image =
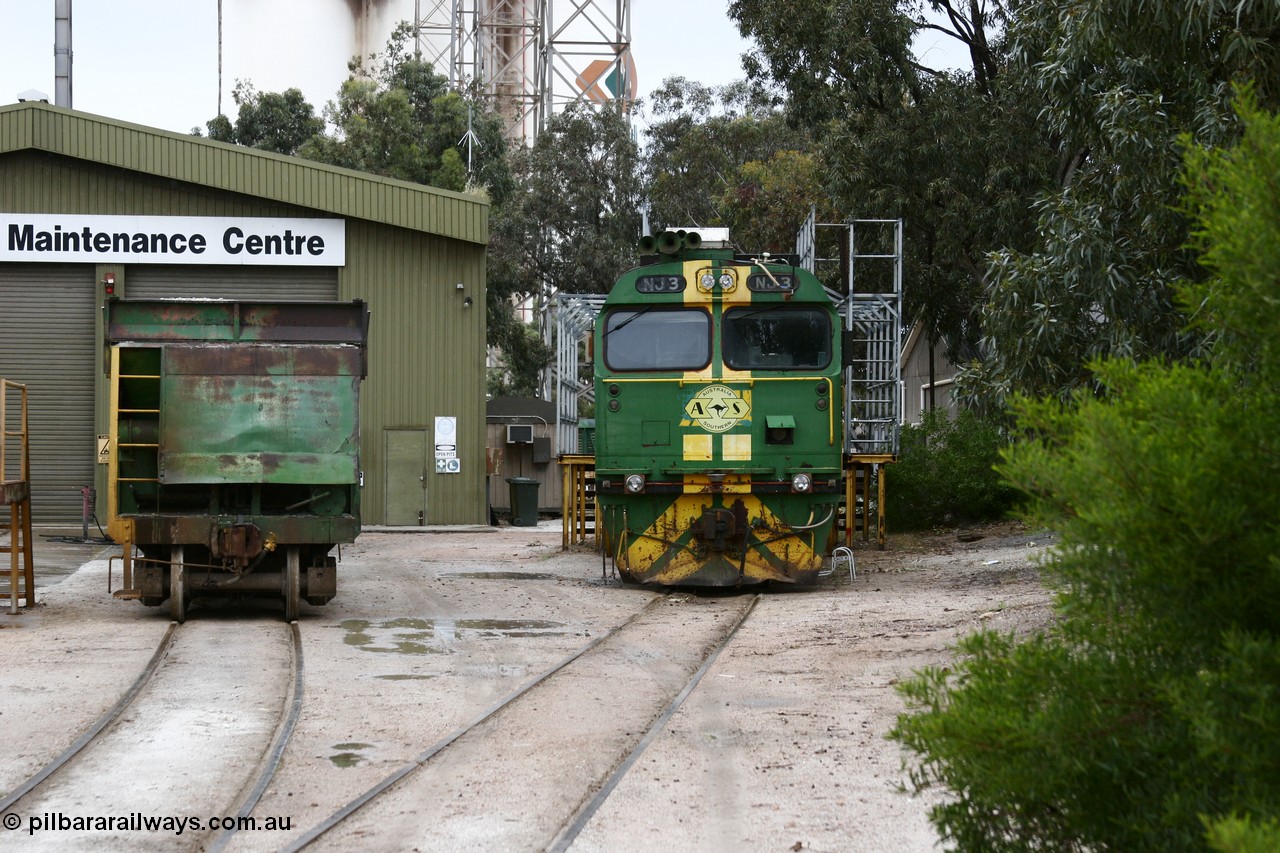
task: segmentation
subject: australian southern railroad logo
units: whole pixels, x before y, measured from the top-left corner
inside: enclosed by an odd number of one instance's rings
[[[735,391],[723,385],[711,385],[700,390],[685,406],[685,412],[695,424],[710,432],[722,432],[727,431],[749,415],[750,407],[747,401]]]

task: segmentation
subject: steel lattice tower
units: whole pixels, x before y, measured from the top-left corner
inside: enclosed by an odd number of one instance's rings
[[[458,89],[468,89],[493,100],[497,111],[504,117],[508,138],[530,143],[555,113],[576,102],[616,105],[628,110],[636,91],[634,63],[631,55],[630,0],[415,0],[415,26],[418,50]]]

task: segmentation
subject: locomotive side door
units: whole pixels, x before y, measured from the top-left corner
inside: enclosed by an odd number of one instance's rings
[[[390,526],[420,526],[427,524],[427,462],[432,451],[427,428],[394,428],[384,430],[385,523]]]

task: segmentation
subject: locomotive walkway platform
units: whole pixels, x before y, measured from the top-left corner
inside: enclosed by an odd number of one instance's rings
[[[873,528],[878,548],[885,549],[887,533],[885,519],[886,477],[885,466],[897,460],[896,454],[846,454],[843,460],[845,488],[838,521],[841,539],[846,546],[852,544],[857,533],[864,542],[870,541]],[[564,520],[562,548],[595,543],[596,492],[595,487],[595,457],[591,454],[562,454],[559,458],[562,475],[562,516]]]

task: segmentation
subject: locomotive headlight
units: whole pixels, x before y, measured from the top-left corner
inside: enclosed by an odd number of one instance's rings
[[[721,270],[718,274],[712,269],[702,269],[697,277],[698,288],[701,292],[710,294],[718,290],[722,292],[731,292],[736,289],[737,281],[735,273],[729,270]]]
[[[792,477],[792,491],[799,493],[805,493],[810,491],[812,487],[812,481],[810,475],[805,473],[798,473]]]
[[[645,477],[641,474],[632,474],[625,477],[624,485],[627,492],[631,494],[638,494],[643,492],[645,487]]]

